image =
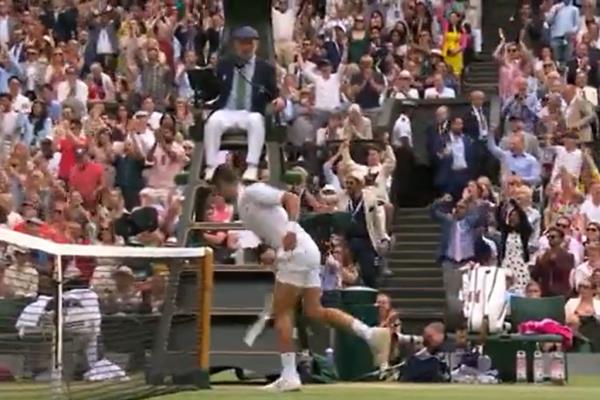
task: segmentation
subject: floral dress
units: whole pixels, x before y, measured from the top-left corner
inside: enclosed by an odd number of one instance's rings
[[[512,270],[514,278],[514,288],[523,292],[527,284],[530,280],[530,274],[528,266],[523,258],[524,250],[522,244],[521,237],[518,232],[510,232],[507,236],[505,248],[505,255],[501,265],[504,268]]]

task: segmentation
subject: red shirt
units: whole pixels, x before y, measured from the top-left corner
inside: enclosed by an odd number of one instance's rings
[[[70,177],[70,173],[72,169],[75,164],[75,152],[76,148],[82,145],[85,145],[85,140],[81,140],[78,142],[74,142],[67,137],[60,139],[59,145],[61,156],[58,169],[58,177],[62,179],[66,180]]]
[[[86,204],[96,204],[96,199],[94,196],[95,191],[99,188],[103,180],[104,170],[101,164],[89,161],[86,164],[74,166],[71,170],[68,183],[71,189],[80,192]]]

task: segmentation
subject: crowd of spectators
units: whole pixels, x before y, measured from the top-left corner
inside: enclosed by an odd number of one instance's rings
[[[216,0],[83,1],[71,0],[34,1],[0,0],[0,221],[5,227],[61,243],[160,246],[175,242],[184,197],[174,178],[189,167],[195,144],[190,135],[193,124],[194,94],[187,71],[199,68],[217,68],[225,30],[223,3]],[[302,180],[291,188],[301,196],[304,212],[349,212],[352,217],[349,233],[325,239],[323,263],[323,288],[330,290],[362,283],[374,287],[386,269],[381,257],[389,246],[393,207],[389,189],[399,149],[412,147],[410,118],[401,114],[391,132],[380,133],[373,127],[378,112],[385,99],[423,99],[452,98],[461,94],[461,74],[481,49],[480,1],[403,0],[381,1],[334,0],[322,1],[291,0],[274,2],[272,16],[276,61],[278,91],[285,100],[286,160]],[[139,269],[110,259],[66,258],[65,276],[91,286],[98,293],[105,312],[125,312],[160,309],[167,273],[160,264]],[[0,268],[0,298],[30,297],[51,291],[53,261],[44,254],[9,245]],[[203,231],[200,240],[216,248],[218,263],[244,262],[243,250],[261,248],[248,232]],[[204,216],[207,222],[235,221],[235,201],[212,195]],[[221,149],[217,158],[237,174],[243,173],[243,150]],[[156,221],[130,236],[122,234],[122,225],[132,218]],[[258,179],[269,178],[263,163]],[[269,255],[261,250],[257,261]]]
[[[55,1],[0,1],[0,15],[7,30],[0,29],[1,54],[0,95],[1,106],[2,213],[7,227],[63,243],[123,245],[124,240],[115,229],[123,215],[148,207],[156,209],[157,223],[152,231],[144,231],[132,239],[143,245],[160,246],[174,239],[183,198],[181,188],[176,187],[175,176],[188,166],[194,145],[189,135],[192,119],[193,93],[186,70],[218,65],[225,21],[219,1]],[[323,264],[323,287],[333,289],[358,283],[375,286],[382,269],[380,256],[388,245],[393,208],[389,193],[397,148],[412,145],[410,119],[401,115],[392,132],[380,136],[373,128],[373,120],[385,99],[453,98],[460,92],[462,70],[481,48],[479,9],[463,1],[296,1],[276,1],[272,13],[279,91],[286,101],[287,155],[303,179],[294,189],[301,195],[305,211],[316,212],[350,211],[354,217],[351,232],[345,237],[330,237]],[[76,259],[69,261],[70,272],[97,288],[110,305],[128,297],[134,305],[142,295],[138,291],[128,296],[131,267],[108,262]],[[205,242],[225,251],[219,261],[231,262],[231,256],[253,239],[245,232],[209,232],[202,235]],[[234,206],[215,195],[207,208],[206,219],[215,223],[235,220]],[[41,282],[50,278],[50,262],[28,254]],[[220,160],[241,173],[241,152],[223,150],[219,155]],[[3,285],[13,297],[23,293],[11,284],[12,267],[5,266]],[[135,284],[149,290],[154,273],[147,273],[149,281]],[[349,151],[358,142],[358,151]]]
[[[498,265],[509,270],[511,296],[563,296],[569,300],[565,306],[567,324],[576,329],[589,324],[597,326],[597,318],[600,314],[598,284],[599,270],[600,176],[597,169],[598,151],[598,95],[600,56],[598,44],[598,14],[595,1],[564,1],[522,2],[513,22],[517,28],[513,38],[500,29],[499,43],[494,53],[499,69],[500,123],[493,127],[479,111],[482,93],[471,93],[472,111],[468,117],[448,115],[447,110],[438,110],[438,129],[433,131],[428,139],[430,156],[436,172],[436,187],[443,196],[433,204],[433,215],[443,223],[441,257],[447,287],[456,286],[456,269],[492,248]],[[499,169],[484,161],[492,158],[498,161]],[[496,188],[487,177],[499,184]]]

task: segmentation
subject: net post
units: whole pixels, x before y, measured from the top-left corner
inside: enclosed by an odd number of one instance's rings
[[[214,255],[212,249],[205,247],[205,255],[200,260],[198,264],[197,279],[197,289],[198,309],[200,314],[197,320],[197,335],[198,341],[197,345],[199,366],[203,370],[208,371],[210,361],[210,328],[211,320],[212,298],[214,275]]]
[[[198,372],[195,377],[194,382],[199,388],[206,388],[210,387],[209,371],[210,363],[210,343],[211,321],[212,296],[214,277],[214,252],[208,247],[204,247],[204,255],[197,264],[197,284],[196,289],[197,293],[197,308],[198,312],[196,320],[196,334],[197,340],[196,347],[198,367]]]
[[[56,291],[55,314],[54,320],[55,324],[53,339],[53,345],[54,349],[52,362],[51,377],[51,392],[52,400],[59,400],[64,398],[63,381],[63,347],[64,343],[63,308],[63,281],[62,258],[60,254],[55,254],[56,283]]]

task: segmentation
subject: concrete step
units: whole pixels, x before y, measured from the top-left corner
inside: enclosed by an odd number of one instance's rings
[[[411,288],[434,287],[443,287],[443,280],[440,272],[439,276],[428,277],[428,276],[423,277],[423,276],[416,277],[396,276],[387,277],[383,283],[382,281],[382,288],[386,288],[388,287],[392,288],[396,287]]]
[[[404,208],[399,208],[395,210],[395,216],[398,217],[408,215],[429,215],[430,213],[430,208],[428,207],[408,207]]]
[[[400,232],[411,232],[409,233],[418,232],[430,232],[437,233],[440,231],[440,227],[438,224],[430,222],[428,223],[409,223],[394,225],[394,229]]]
[[[416,213],[412,214],[405,214],[398,216],[394,219],[393,227],[401,227],[405,224],[413,224],[418,223],[431,224],[433,221],[429,213]]]
[[[443,310],[445,306],[445,299],[443,298],[395,298],[392,302],[393,307],[398,308],[401,315],[404,308],[411,308],[416,309],[420,307],[431,309],[432,308],[438,308],[441,310]]]
[[[400,261],[405,259],[410,260],[416,260],[414,259],[422,260],[426,260],[430,262],[435,262],[437,258],[437,253],[435,247],[434,249],[412,250],[392,250],[388,257],[389,260]]]
[[[399,231],[394,233],[396,243],[400,243],[404,241],[413,242],[417,241],[432,242],[439,242],[440,238],[439,227],[437,232],[432,230],[423,232]]]
[[[393,256],[396,252],[412,250],[425,250],[436,251],[439,246],[439,242],[435,241],[408,241],[405,240],[401,241],[397,241],[394,246],[390,253],[390,256]]]
[[[392,270],[394,274],[392,277],[388,277],[387,279],[395,278],[400,280],[406,278],[432,278],[441,279],[442,275],[441,267],[435,266],[434,265],[421,267],[417,266],[412,266],[402,267],[390,265],[390,269]]]
[[[421,288],[403,287],[404,288],[396,287],[390,287],[385,289],[385,292],[390,295],[394,299],[409,299],[413,298],[430,299],[440,299],[444,298],[444,287],[425,287]]]

